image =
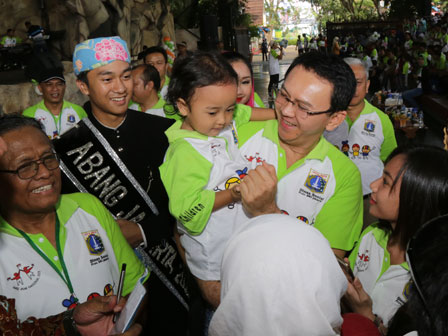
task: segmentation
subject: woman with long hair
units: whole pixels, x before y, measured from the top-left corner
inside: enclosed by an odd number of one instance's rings
[[[390,319],[395,313],[397,309],[405,303],[409,295],[410,279],[409,265],[406,261],[406,247],[411,238],[423,223],[435,217],[448,213],[448,153],[440,148],[425,146],[416,147],[399,147],[392,152],[386,161],[383,176],[371,184],[370,214],[380,219],[378,223],[373,224],[364,231],[349,258],[356,279],[349,285],[346,296],[351,304],[353,310],[369,318],[379,325],[387,326]]]

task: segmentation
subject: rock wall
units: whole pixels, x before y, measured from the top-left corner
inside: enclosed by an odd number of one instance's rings
[[[19,113],[28,107],[38,103],[42,98],[35,85],[30,82],[29,83],[25,83],[13,85],[0,85],[0,112],[5,113]],[[73,72],[72,62],[67,61],[63,62],[64,68],[64,76],[66,80],[66,89],[64,99],[82,106],[88,99],[88,97],[84,96],[78,89],[76,85],[76,78]]]
[[[54,52],[64,60],[70,60],[75,45],[89,37],[118,35],[127,41],[132,55],[137,55],[142,49],[143,45],[150,46],[161,44],[162,37],[169,37],[175,42],[174,20],[167,0],[44,0],[45,9],[40,8],[40,1],[28,0],[16,0],[12,1],[0,1],[0,34],[5,34],[8,28],[16,29],[16,35],[25,38],[26,34],[25,21],[29,21],[33,24],[39,24],[46,28],[45,17],[47,17],[51,32],[60,32],[60,37],[51,41],[51,46]]]
[[[26,39],[26,32],[25,21],[41,25],[45,28],[47,20],[51,31],[56,33],[52,35],[61,37],[51,40],[49,44],[53,53],[63,60],[64,70],[67,86],[65,96],[66,100],[82,105],[87,99],[77,88],[71,61],[74,48],[77,43],[93,37],[118,35],[127,41],[131,54],[136,57],[139,52],[146,46],[160,45],[164,37],[168,37],[175,43],[174,19],[170,11],[167,0],[43,0],[45,7],[44,11],[40,7],[41,1],[31,0],[0,0],[0,36],[3,36],[8,28],[14,28],[17,36]],[[34,84],[29,83],[13,85],[0,85],[0,112],[6,113],[19,112],[36,103],[42,98],[36,92]]]

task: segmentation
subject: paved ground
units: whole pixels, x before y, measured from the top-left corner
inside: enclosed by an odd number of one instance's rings
[[[254,55],[252,61],[254,76],[254,82],[255,90],[260,96],[264,103],[268,106],[268,94],[267,89],[269,82],[269,68],[268,61],[262,61],[262,57],[261,53],[258,55]],[[283,58],[280,62],[280,80],[282,80],[289,66],[293,60],[297,55],[297,51],[295,51],[295,46],[288,46],[285,51],[285,54]]]

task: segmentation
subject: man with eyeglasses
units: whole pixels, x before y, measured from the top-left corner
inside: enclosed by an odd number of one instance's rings
[[[64,100],[64,96],[66,87],[66,83],[61,69],[49,69],[43,71],[40,75],[38,89],[42,94],[43,100],[36,104],[24,110],[23,115],[37,119],[44,126],[47,136],[52,139],[68,130],[78,123],[83,118],[88,116],[81,106]]]
[[[143,60],[145,64],[149,64],[155,67],[159,71],[160,79],[160,89],[159,93],[162,98],[166,100],[166,96],[170,79],[167,74],[168,64],[168,56],[165,49],[161,47],[157,46],[146,48]]]
[[[321,136],[325,130],[333,130],[345,119],[347,107],[355,91],[356,81],[350,67],[337,57],[315,52],[306,53],[295,59],[287,71],[284,83],[276,99],[275,106],[277,119],[264,122],[250,123],[241,127],[239,133],[241,151],[247,160],[258,167],[248,173],[241,183],[242,200],[246,210],[253,216],[269,213],[282,213],[292,216],[305,223],[315,226],[328,240],[336,255],[344,257],[346,252],[352,249],[359,236],[362,225],[362,192],[360,174],[355,165]]]

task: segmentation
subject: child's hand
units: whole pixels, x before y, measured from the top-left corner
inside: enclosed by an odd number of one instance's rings
[[[237,202],[241,200],[241,196],[240,185],[236,185],[235,183],[230,189],[232,200],[235,202]]]

